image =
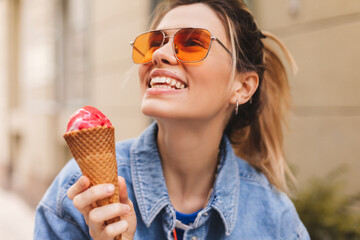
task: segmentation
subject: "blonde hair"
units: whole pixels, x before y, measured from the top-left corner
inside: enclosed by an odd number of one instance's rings
[[[287,117],[290,107],[291,100],[288,79],[285,68],[279,57],[271,47],[270,41],[274,42],[279,46],[290,66],[293,73],[297,73],[297,67],[293,58],[282,42],[274,35],[268,32],[262,32],[264,36],[264,61],[265,69],[262,83],[260,87],[260,108],[257,118],[253,120],[250,124],[242,128],[233,129],[229,135],[236,154],[246,160],[253,166],[264,174],[273,185],[283,192],[290,193],[287,181],[288,180],[295,185],[296,180],[289,167],[285,159],[283,149],[283,129],[287,124]]]
[[[286,177],[296,182],[285,159],[283,149],[283,128],[290,105],[290,93],[287,74],[284,66],[279,57],[267,42],[270,41],[278,44],[292,68],[296,71],[296,65],[293,59],[282,42],[272,34],[260,31],[255,22],[252,15],[244,2],[240,0],[165,0],[157,7],[151,28],[155,28],[168,11],[178,6],[199,3],[204,3],[216,12],[223,23],[232,46],[234,72],[240,72],[255,71],[259,77],[259,86],[253,95],[250,101],[240,106],[238,115],[233,114],[224,132],[229,138],[233,146],[235,153],[263,173],[274,186],[281,191],[289,193]]]

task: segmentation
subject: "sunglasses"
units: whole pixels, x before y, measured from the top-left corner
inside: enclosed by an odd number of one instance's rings
[[[134,42],[131,43],[132,49],[132,58],[134,63],[139,64],[145,64],[151,62],[155,51],[160,48],[169,41],[169,38],[173,38],[173,50],[177,60],[186,63],[192,63],[204,60],[208,55],[211,45],[214,40],[217,42],[231,55],[231,53],[220,40],[213,36],[211,34],[208,30],[200,28],[181,28],[172,36],[168,36],[163,32],[166,30],[177,30],[175,29],[155,30],[146,32],[139,35],[135,38]]]

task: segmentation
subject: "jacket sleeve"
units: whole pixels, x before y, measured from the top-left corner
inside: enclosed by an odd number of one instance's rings
[[[71,160],[62,170],[50,186],[37,207],[35,216],[34,239],[52,239],[52,240],[91,239],[88,228],[82,215],[73,205],[72,201],[67,196],[67,191],[70,186],[76,182],[81,175],[81,173],[77,165],[74,160]]]

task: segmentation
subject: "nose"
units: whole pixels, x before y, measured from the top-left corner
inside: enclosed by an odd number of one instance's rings
[[[173,50],[173,43],[170,39],[167,41],[165,41],[164,45],[158,49],[153,53],[153,56],[152,61],[154,65],[168,64],[173,65],[177,64],[177,59]]]

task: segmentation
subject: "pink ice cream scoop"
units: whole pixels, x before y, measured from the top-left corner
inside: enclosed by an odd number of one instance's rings
[[[111,127],[112,125],[109,119],[101,112],[97,109],[91,106],[86,106],[80,109],[70,117],[70,120],[67,126],[67,131],[65,132],[69,132],[78,130],[91,128],[100,126],[104,126]]]
[[[72,115],[67,126],[67,131],[63,136],[74,158],[78,164],[83,175],[89,178],[91,185],[96,185],[106,183],[112,183],[115,187],[115,191],[113,195],[107,198],[101,199],[96,201],[96,206],[103,206],[108,204],[120,202],[119,195],[118,177],[115,144],[115,130],[108,118],[96,108],[89,106],[85,106]],[[105,221],[106,226],[107,225],[120,220],[120,216],[115,218]],[[116,240],[122,240],[120,235],[114,238]]]

